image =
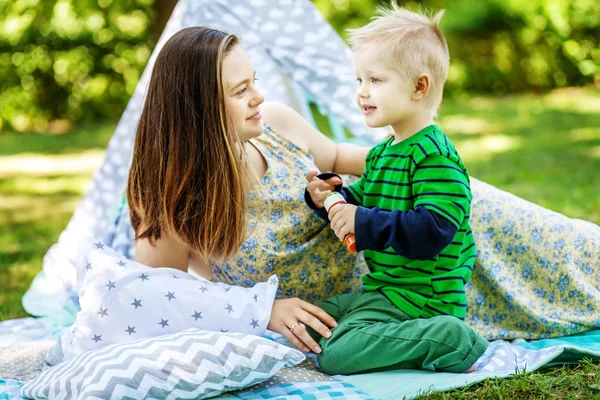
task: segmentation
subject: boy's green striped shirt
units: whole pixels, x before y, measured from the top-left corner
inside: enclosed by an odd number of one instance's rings
[[[392,145],[393,137],[373,147],[368,154],[366,166],[362,178],[348,188],[359,204],[366,207],[375,207],[389,211],[395,210],[408,211],[421,206],[444,217],[454,224],[458,230],[454,240],[434,258],[425,260],[410,259],[397,254],[391,247],[384,252],[365,250],[364,255],[371,272],[362,278],[365,291],[382,291],[394,304],[413,318],[427,318],[439,315],[451,315],[464,319],[467,307],[464,286],[470,278],[476,254],[475,244],[469,222],[470,205],[472,198],[468,173],[453,144],[436,125],[431,125],[399,143]]]

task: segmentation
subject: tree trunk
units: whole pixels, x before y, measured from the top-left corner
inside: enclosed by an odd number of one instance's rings
[[[154,10],[156,14],[155,22],[153,29],[153,36],[154,42],[157,42],[165,27],[178,0],[155,0],[154,6]]]

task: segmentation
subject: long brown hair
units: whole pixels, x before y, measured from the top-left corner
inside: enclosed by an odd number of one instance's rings
[[[215,29],[200,27],[182,29],[167,41],[156,59],[136,135],[132,165],[130,170],[127,193],[132,225],[136,233],[136,239],[148,239],[153,244],[165,233],[184,242],[188,248],[206,259],[219,260],[230,256],[239,250],[246,234],[246,194],[248,186],[245,162],[239,149],[239,140],[226,111],[222,69],[223,59],[238,42],[237,37]]]

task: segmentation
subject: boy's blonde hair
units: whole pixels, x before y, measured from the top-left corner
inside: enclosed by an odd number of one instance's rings
[[[376,9],[379,15],[373,18],[369,24],[357,29],[349,29],[349,40],[354,53],[365,46],[375,46],[382,54],[411,86],[415,84],[417,76],[422,73],[427,73],[431,79],[431,87],[429,95],[425,100],[427,105],[435,112],[441,103],[444,84],[447,78],[449,63],[449,51],[445,38],[437,26],[444,14],[443,10],[432,16],[419,12],[412,12],[400,7],[396,3],[392,2],[389,7],[383,7]]]

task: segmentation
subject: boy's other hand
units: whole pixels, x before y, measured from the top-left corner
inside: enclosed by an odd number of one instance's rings
[[[322,180],[316,176],[320,173],[317,171],[311,171],[306,175],[306,179],[308,183],[306,188],[310,195],[314,203],[318,208],[322,208],[324,205],[324,199],[335,189],[336,185],[342,185],[342,180],[338,177],[333,177],[326,180]]]
[[[348,234],[355,232],[355,218],[357,206],[350,204],[338,204],[332,208],[329,214],[330,224],[336,235],[342,242]]]

